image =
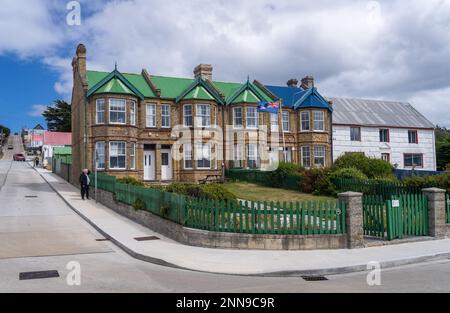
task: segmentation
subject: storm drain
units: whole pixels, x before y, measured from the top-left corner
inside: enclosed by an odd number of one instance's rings
[[[25,196],[25,198],[36,198],[39,196],[33,195],[29,195]]]
[[[45,271],[27,272],[23,272],[19,273],[19,280],[25,280],[40,279],[51,278],[55,278],[59,277],[59,275],[58,271],[54,270],[49,270],[51,271]]]
[[[133,238],[137,241],[145,241],[158,240],[161,238],[154,236],[150,236],[146,237],[139,237]]]
[[[327,281],[328,279],[324,276],[300,276],[306,281]]]

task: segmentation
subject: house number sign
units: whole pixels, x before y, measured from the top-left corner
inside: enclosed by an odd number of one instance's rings
[[[400,201],[398,200],[392,200],[392,207],[394,208],[398,208],[400,205]]]

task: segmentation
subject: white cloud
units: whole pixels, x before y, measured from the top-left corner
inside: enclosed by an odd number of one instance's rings
[[[280,0],[228,0],[208,1],[204,0],[176,1],[157,0],[111,1],[82,1],[82,27],[71,27],[54,21],[65,21],[65,2],[53,0],[6,1],[6,10],[0,7],[0,51],[15,51],[20,55],[44,55],[43,61],[61,74],[61,78],[54,86],[56,91],[69,100],[72,86],[71,60],[78,42],[86,43],[88,51],[88,66],[92,69],[111,71],[116,60],[122,72],[139,72],[145,66],[152,74],[167,75],[192,76],[192,69],[199,63],[211,63],[214,67],[214,79],[244,81],[248,75],[269,84],[284,84],[290,78],[299,78],[308,74],[315,76],[319,90],[327,96],[349,96],[410,101],[434,122],[450,126],[449,107],[444,105],[450,80],[450,33],[450,0],[429,0],[425,6],[423,0],[400,1],[350,1],[340,0],[302,1]],[[20,11],[24,18],[16,19]]]
[[[47,105],[42,105],[36,104],[38,105],[32,105],[31,109],[32,110],[28,112],[28,115],[32,117],[41,117],[43,112],[47,109]]]

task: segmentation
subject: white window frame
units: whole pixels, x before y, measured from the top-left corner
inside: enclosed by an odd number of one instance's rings
[[[132,142],[134,143],[130,143],[130,170],[136,170],[136,143]]]
[[[325,167],[326,163],[326,147],[323,145],[315,145],[314,148],[314,167]],[[323,157],[322,155],[318,155],[317,150],[319,148],[323,148]],[[316,161],[317,158],[319,158],[323,159],[323,164],[320,164],[317,162]]]
[[[191,104],[185,104],[183,107],[183,125],[186,127],[193,127],[193,109],[193,105]],[[185,119],[189,117],[190,119],[190,125],[187,124]],[[190,112],[190,114],[186,114],[186,109],[189,108]]]
[[[127,115],[127,108],[126,110],[127,105],[125,104],[127,104],[125,99],[109,99],[109,123],[111,124],[122,125],[126,125]],[[111,121],[111,113],[123,113],[124,118],[124,122],[115,122]],[[121,110],[113,110],[112,107],[113,107],[112,102],[116,102],[114,101],[121,102],[123,101],[123,111]]]
[[[104,170],[106,167],[105,142],[106,141],[99,141],[95,143],[94,159],[95,165],[97,170]],[[98,161],[96,157],[96,156],[96,152],[98,156]],[[103,160],[103,163],[100,162],[100,160]],[[102,164],[104,165],[102,166],[98,166]],[[100,147],[98,146],[102,146],[102,148]]]
[[[247,144],[247,167],[252,168],[258,168],[259,166],[259,149],[258,144],[253,143],[251,144]],[[249,165],[250,161],[255,161],[255,167],[250,167]]]
[[[283,132],[290,132],[290,112],[288,111],[282,111],[282,126]],[[288,127],[285,127],[286,126]]]
[[[278,132],[279,130],[278,113],[269,113],[270,127],[271,132]]]
[[[242,129],[243,127],[243,107],[234,107],[233,110],[233,128],[238,129]],[[237,117],[236,115],[236,111],[239,110],[240,110],[240,117]],[[240,124],[237,123],[237,119],[240,119]]]
[[[105,115],[106,103],[105,99],[97,99],[96,102],[96,124],[105,124]],[[102,104],[103,106],[103,110],[99,110],[99,104]],[[102,121],[99,120],[100,114],[101,112],[102,116]]]
[[[193,169],[193,165],[192,148],[192,144],[188,143],[187,144],[183,144],[183,168],[186,170],[191,170]],[[186,161],[190,161],[191,166],[186,166]]]
[[[164,128],[171,128],[171,108],[170,104],[162,104],[161,107],[161,127]],[[164,124],[165,118],[168,123],[168,125],[164,125],[165,123]],[[163,112],[166,110],[167,110],[167,112]],[[165,113],[167,114],[164,114]]]
[[[302,166],[306,168],[310,168],[311,166],[311,147],[309,146],[302,146],[301,149],[301,162]],[[306,147],[308,151],[308,161],[306,166],[304,160],[305,162],[306,155],[304,154],[306,154],[304,150]]]
[[[259,118],[258,109],[255,107],[247,107],[246,110],[246,128],[249,129],[257,129],[258,127],[258,116]],[[250,111],[254,111],[254,116],[251,116],[250,118],[249,113]],[[250,120],[254,121],[254,124],[250,125],[249,122]]]
[[[211,127],[211,106],[208,104],[196,104],[196,109],[195,113],[196,119],[196,127]],[[202,111],[202,108],[206,108],[205,112]]]
[[[325,130],[325,113],[322,111],[313,111],[313,130],[317,132],[324,132]],[[321,125],[323,126],[320,128],[316,126]],[[317,118],[319,116],[322,118]]]
[[[146,106],[146,128],[156,128],[156,104],[152,103],[147,103]],[[153,121],[153,125],[149,123],[149,117],[151,119],[152,117]],[[149,108],[153,108],[153,114],[149,114],[152,113],[150,109]]]
[[[350,129],[350,141],[355,142],[361,142],[362,132],[361,127],[355,126],[351,126]],[[352,130],[355,130],[353,129],[358,129],[358,136],[359,134],[358,138],[352,138],[353,135]]]
[[[136,102],[134,101],[130,101],[130,125],[135,126],[136,126]]]
[[[199,143],[195,144],[195,152],[196,168],[199,169],[211,169],[212,163],[212,157],[211,144],[207,143]],[[207,158],[204,158],[204,152],[209,150],[209,167],[203,166],[199,166],[199,161],[201,161],[208,160]],[[200,155],[199,150],[201,147],[201,153]],[[206,146],[206,150],[205,149]]]
[[[306,132],[311,130],[310,116],[310,112],[308,111],[303,111],[301,112],[300,113],[300,128],[302,132]],[[305,114],[307,117],[307,124],[308,126],[306,130],[303,126],[304,122],[306,123],[306,121],[303,115]]]
[[[233,167],[236,168],[242,168],[243,166],[243,161],[244,161],[242,157],[243,155],[242,153],[243,149],[243,144],[241,143],[237,143],[233,145]],[[238,162],[239,166],[235,166]]]
[[[109,144],[109,169],[112,170],[126,170],[127,168],[127,143],[124,141],[110,141]],[[111,163],[111,158],[114,157],[124,157],[124,163],[125,161],[124,167],[111,167],[112,161]],[[113,154],[112,152],[112,148],[113,144],[123,144],[124,146],[124,153],[122,154]]]

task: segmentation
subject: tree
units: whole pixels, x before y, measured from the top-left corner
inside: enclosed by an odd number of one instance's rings
[[[436,148],[437,166],[438,170],[445,170],[446,166],[450,163],[450,130],[444,127],[436,126],[435,134],[436,140]]]
[[[71,132],[71,106],[66,102],[62,100],[57,100],[54,102],[54,106],[48,106],[46,110],[42,114],[46,120],[49,131],[67,132]]]
[[[3,125],[0,125],[0,133],[2,133],[3,132],[6,136],[4,137],[8,137],[10,134],[10,129],[7,127]]]

